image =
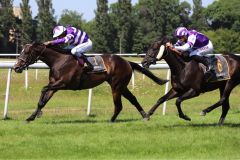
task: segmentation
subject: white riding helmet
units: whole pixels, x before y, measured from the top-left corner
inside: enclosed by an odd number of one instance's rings
[[[66,31],[66,28],[63,26],[56,26],[53,31],[53,38],[55,38],[59,36],[65,31]]]
[[[176,37],[187,36],[188,32],[188,30],[184,27],[178,27],[175,31],[175,35]]]

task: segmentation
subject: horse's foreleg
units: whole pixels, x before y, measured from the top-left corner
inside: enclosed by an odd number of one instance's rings
[[[56,91],[57,90],[48,90],[48,87],[47,86],[43,88],[42,91],[38,104],[37,108],[36,109],[29,118],[28,118],[25,120],[29,122],[32,121],[37,117],[35,116],[40,116],[42,113],[41,109],[43,108],[53,95]]]
[[[119,113],[121,112],[122,108],[121,93],[118,91],[114,91],[116,90],[112,91],[113,99],[115,108],[114,109],[114,113],[111,119],[111,122],[114,122],[116,119]]]
[[[178,93],[174,90],[172,89],[174,88],[171,88],[168,93],[163,96],[162,97],[158,99],[157,103],[149,110],[148,114],[151,115],[152,115],[159,106],[159,105],[168,100],[169,100],[178,96]]]
[[[179,117],[183,119],[191,121],[189,120],[191,120],[188,116],[184,114],[181,108],[181,103],[185,100],[195,97],[199,95],[199,92],[195,91],[197,90],[191,89],[186,92],[176,100],[176,104],[179,115]]]
[[[146,115],[146,113],[138,102],[135,96],[130,92],[128,88],[127,88],[123,91],[122,95],[131,102],[131,104],[135,106],[140,113],[144,119],[145,120],[149,120],[149,117],[147,113]]]
[[[222,105],[222,114],[219,120],[219,123],[217,124],[222,125],[223,124],[226,116],[230,107],[229,102],[229,98],[225,100]]]
[[[65,84],[61,82],[63,81],[61,80],[54,82],[48,84],[47,86],[43,87],[41,95],[38,103],[38,107],[36,109],[28,119],[27,117],[27,121],[33,121],[36,117],[37,116],[41,116],[42,113],[41,110],[46,104],[57,90],[61,89],[65,87]]]

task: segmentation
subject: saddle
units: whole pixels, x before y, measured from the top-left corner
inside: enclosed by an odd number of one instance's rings
[[[100,72],[106,72],[106,67],[101,56],[89,56],[88,55],[87,60],[93,65],[94,69],[89,71],[87,69],[86,72],[89,73],[94,72],[94,73],[98,72],[102,73]],[[59,46],[49,46],[49,48],[54,49],[54,50],[63,54],[67,54],[71,55],[71,49],[67,48],[62,48]],[[77,60],[79,65],[82,66],[84,66],[85,62],[84,64],[84,60],[83,58],[79,58],[75,56],[74,56]]]
[[[93,70],[87,71],[87,73],[91,73],[95,72],[94,73],[98,72],[103,73],[101,72],[106,72],[106,70],[107,72],[106,67],[102,58],[103,57],[96,55],[98,56],[88,56],[87,59],[92,65],[94,68]],[[78,59],[79,65],[84,66],[84,60],[81,58]]]
[[[208,58],[212,69],[211,71],[212,75],[210,79],[206,80],[209,82],[214,82],[226,80],[230,79],[229,68],[228,62],[226,60],[222,55],[212,55],[210,56],[206,56],[206,58]],[[206,68],[203,64],[202,67],[204,67],[204,73],[206,73]]]

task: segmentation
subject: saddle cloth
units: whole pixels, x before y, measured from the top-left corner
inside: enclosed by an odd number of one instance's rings
[[[91,56],[87,57],[88,61],[93,65],[94,69],[91,71],[89,72],[104,72],[108,71],[106,69],[106,67],[102,58],[103,57],[96,55],[98,56]]]
[[[210,63],[213,69],[212,69],[213,71],[212,72],[214,73],[212,77],[209,81],[212,82],[226,80],[230,79],[229,68],[228,62],[226,60],[223,56],[219,55],[213,55],[211,56],[206,56],[210,59]],[[206,69],[205,70],[206,72]]]

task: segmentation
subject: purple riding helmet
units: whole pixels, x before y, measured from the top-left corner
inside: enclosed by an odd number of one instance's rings
[[[184,27],[178,27],[175,31],[175,36],[178,37],[187,36],[188,34],[188,30]]]
[[[61,35],[66,29],[64,26],[56,26],[53,31],[53,38],[55,38]]]

